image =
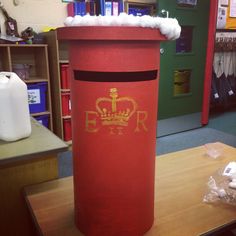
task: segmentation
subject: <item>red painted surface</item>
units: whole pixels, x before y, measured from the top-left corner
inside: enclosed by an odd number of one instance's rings
[[[128,75],[126,81],[122,82],[123,78],[114,81],[110,77],[108,82],[94,81],[94,78],[87,78],[91,81],[80,80],[79,77],[71,80],[72,111],[72,126],[74,170],[75,218],[76,225],[86,235],[92,236],[97,235],[127,235],[132,236],[143,235],[152,225],[154,217],[154,182],[156,146],[156,135],[158,88],[158,81],[157,77],[150,79],[146,78],[142,81],[131,81]],[[140,72],[152,70],[159,70],[159,40],[166,40],[157,30],[129,27],[113,27],[91,27],[72,27],[59,29],[58,34],[59,39],[70,40],[70,64],[73,71],[77,70],[103,72]],[[102,32],[101,36],[98,32]]]
[[[211,0],[210,3],[210,10],[208,32],[208,42],[207,46],[206,63],[205,71],[204,90],[203,97],[202,118],[202,123],[203,125],[207,124],[209,119],[210,99],[211,90],[212,72],[214,54],[215,36],[217,20],[218,4],[218,0]]]
[[[156,41],[158,37],[159,42],[160,41],[165,41],[166,37],[160,33],[160,31],[156,29],[137,27],[129,27],[123,26],[125,27],[99,26],[92,26],[88,27],[84,26],[76,27],[72,26],[70,27],[66,27],[58,28],[57,31],[58,38],[61,40],[76,40],[74,41],[83,40],[93,40],[91,41],[98,40],[110,40],[115,41],[119,40],[124,41],[128,40],[139,41],[143,40],[148,41]]]

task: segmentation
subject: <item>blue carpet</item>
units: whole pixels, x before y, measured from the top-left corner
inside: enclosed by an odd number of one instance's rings
[[[70,176],[73,174],[73,169],[72,152],[70,151],[66,151],[68,152],[63,152],[58,155],[58,161],[59,173],[59,177],[61,178],[65,177]]]
[[[156,150],[157,155],[165,154],[167,153],[181,150],[194,147],[208,143],[213,142],[220,142],[236,147],[236,136],[214,129],[210,128],[208,128],[202,127],[204,128],[200,128],[184,132],[171,135],[162,137],[157,139],[157,152]]]
[[[171,152],[177,151],[202,145],[212,142],[217,142],[217,141],[236,147],[236,136],[211,128],[205,127],[201,128],[184,132],[157,138],[157,152],[156,150],[157,155],[165,154]],[[58,156],[59,166],[59,175],[61,178],[64,177],[69,176],[73,174],[72,161],[72,155],[71,151],[67,151],[59,154]]]
[[[236,109],[232,109],[232,110],[225,112],[216,112],[210,116],[209,125],[208,123],[207,127],[219,130],[229,134],[236,135]]]

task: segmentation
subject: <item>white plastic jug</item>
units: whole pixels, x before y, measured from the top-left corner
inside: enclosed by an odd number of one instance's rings
[[[9,72],[0,72],[0,139],[7,141],[14,141],[30,136],[31,132],[31,125],[29,109],[28,100],[27,86],[15,73]]]

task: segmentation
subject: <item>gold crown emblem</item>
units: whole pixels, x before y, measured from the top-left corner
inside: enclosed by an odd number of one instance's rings
[[[114,125],[127,126],[130,118],[135,112],[137,109],[137,104],[134,99],[133,99],[129,97],[122,97],[118,98],[118,93],[116,88],[111,88],[110,91],[110,97],[112,98],[106,97],[102,97],[97,99],[96,102],[96,108],[100,115],[100,119],[101,119],[103,125]]]

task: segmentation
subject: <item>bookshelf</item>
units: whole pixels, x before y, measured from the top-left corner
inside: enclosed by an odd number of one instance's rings
[[[43,37],[44,36],[49,49],[48,51],[49,59],[49,72],[52,79],[51,87],[52,95],[52,111],[54,119],[53,118],[54,133],[69,144],[71,144],[71,117],[70,112],[71,108],[70,97],[70,90],[68,82],[70,78],[69,72],[70,72],[68,56],[68,46],[66,42],[58,41],[56,31],[48,31],[50,32],[42,33]]]
[[[81,1],[68,3],[67,8],[67,12],[68,16],[72,16],[79,15],[84,16],[87,12],[91,15],[118,15],[122,12],[126,12],[126,13],[140,16],[143,15],[155,15],[156,13],[156,7],[157,3],[156,0],[84,0],[86,1]]]
[[[21,79],[27,84],[28,90],[28,94],[29,96],[30,87],[34,87],[34,90],[39,91],[41,97],[45,102],[45,104],[40,104],[41,100],[35,109],[34,105],[29,109],[34,108],[34,111],[31,110],[31,115],[37,120],[42,123],[46,126],[53,131],[52,114],[50,77],[49,76],[48,53],[48,46],[45,44],[34,44],[30,45],[26,44],[0,44],[0,70],[3,71],[16,72]],[[16,65],[20,66],[24,65],[28,65],[27,73],[27,77],[21,76],[20,71],[16,69]],[[45,92],[41,89],[42,83],[45,88]],[[23,72],[27,71],[22,69]]]

